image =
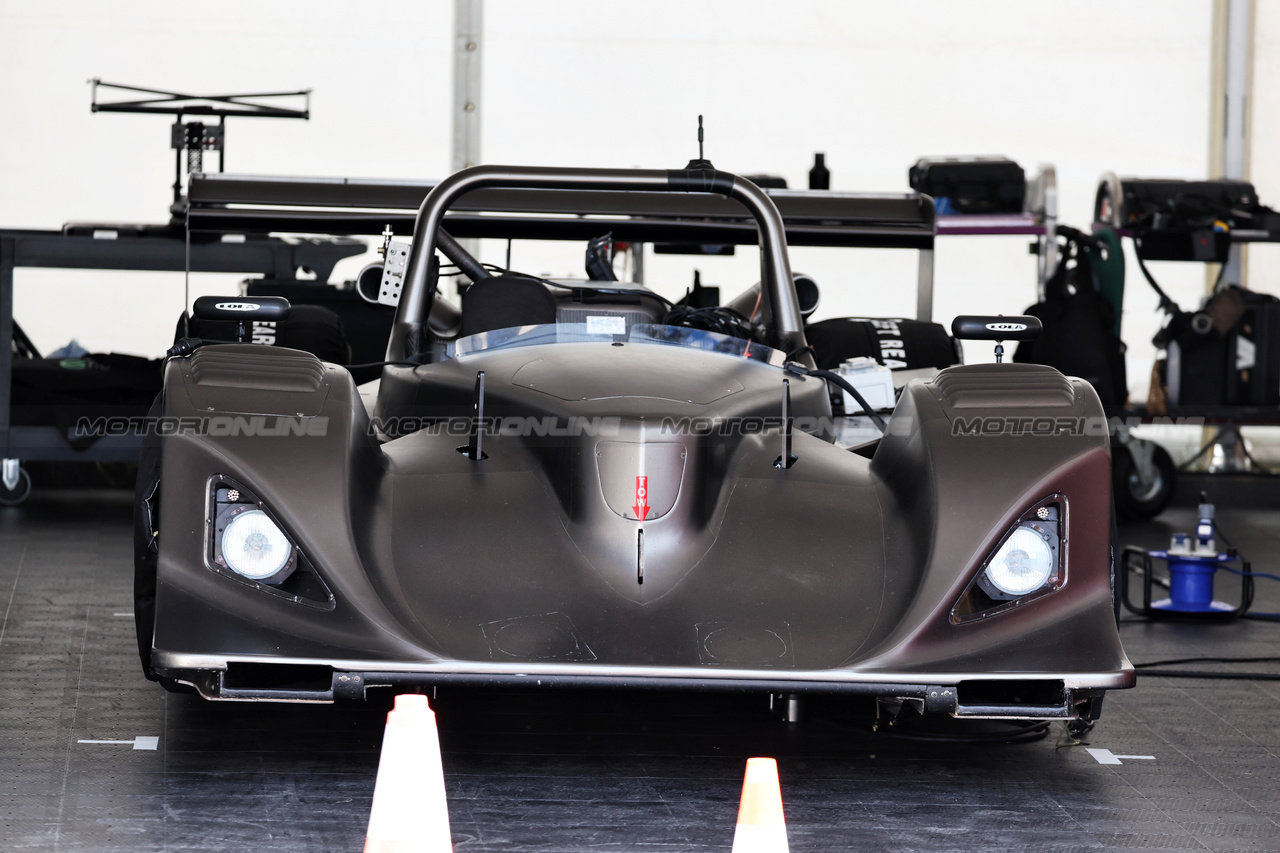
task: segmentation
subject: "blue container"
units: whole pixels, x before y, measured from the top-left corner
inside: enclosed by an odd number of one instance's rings
[[[1151,603],[1153,609],[1171,612],[1204,613],[1233,612],[1236,607],[1213,599],[1214,576],[1219,564],[1231,561],[1226,554],[1196,556],[1153,551],[1150,556],[1167,560],[1170,577],[1170,597]]]

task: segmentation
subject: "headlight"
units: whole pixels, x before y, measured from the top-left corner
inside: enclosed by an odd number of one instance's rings
[[[242,512],[230,520],[223,531],[220,544],[221,554],[228,567],[244,577],[254,580],[264,580],[278,573],[288,563],[292,553],[292,545],[285,535],[263,510],[254,509]]]
[[[1032,601],[1058,590],[1067,582],[1066,543],[1061,534],[1066,522],[1066,498],[1060,494],[1053,494],[1034,505],[1012,524],[1006,535],[986,561],[952,608],[949,620],[954,624],[988,617]]]
[[[1050,534],[1038,525],[1027,523],[1017,527],[992,558],[983,575],[984,580],[1004,597],[1012,598],[1022,596],[1041,588],[1049,581],[1056,567],[1055,550],[1050,543]]]
[[[224,578],[249,587],[259,593],[277,597],[297,605],[332,610],[335,604],[333,593],[307,556],[270,509],[246,487],[221,474],[215,474],[209,479],[206,567]]]

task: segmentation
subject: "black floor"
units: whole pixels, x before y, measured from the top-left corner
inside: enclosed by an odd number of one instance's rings
[[[1135,690],[1112,694],[1087,746],[1117,755],[1155,756],[1103,765],[1082,746],[1059,747],[1059,728],[1040,741],[1018,744],[951,743],[872,734],[865,707],[811,706],[798,726],[776,722],[758,697],[629,694],[441,692],[437,701],[456,850],[667,851],[729,850],[745,760],[753,754],[778,758],[792,851],[1102,850],[1107,849],[1280,850],[1280,683],[1254,680],[1177,680],[1145,675]],[[0,517],[0,850],[152,850],[357,851],[363,842],[388,699],[344,707],[220,704],[165,693],[138,674],[132,634],[128,495],[48,492]],[[1121,633],[1135,662],[1200,655],[1280,656],[1280,624],[1249,622],[1215,625],[1126,623]],[[1223,509],[1220,523],[1262,572],[1280,570],[1280,510]],[[1172,529],[1189,529],[1193,512],[1175,509],[1153,523],[1121,530],[1121,542],[1163,547]],[[1257,610],[1280,610],[1280,584],[1263,581]],[[1280,666],[1257,664],[1199,664],[1206,669],[1280,672]],[[158,737],[156,749],[134,749],[138,737]],[[972,734],[972,727],[955,724],[946,733]]]

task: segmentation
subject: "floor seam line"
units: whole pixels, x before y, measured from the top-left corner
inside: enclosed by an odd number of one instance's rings
[[[74,741],[77,727],[80,692],[83,680],[84,663],[92,609],[92,604],[86,603],[85,608],[84,627],[79,655],[79,663],[75,687],[75,701],[72,708],[72,715],[68,741]],[[66,759],[64,765],[62,784],[59,799],[58,815],[55,830],[54,848],[55,852],[60,849],[60,836],[66,801],[66,790],[70,772],[70,765],[73,754],[73,745],[69,742],[66,749]]]
[[[19,557],[14,580],[6,607],[4,617],[0,624],[0,646],[3,646],[4,635],[7,628],[8,621],[14,599],[16,596],[16,590],[20,580],[25,559],[29,545],[29,538],[24,540],[22,552]]]

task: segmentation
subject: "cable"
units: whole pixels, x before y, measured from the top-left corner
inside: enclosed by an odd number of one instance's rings
[[[1219,443],[1222,431],[1220,430],[1191,457],[1176,467],[1179,472],[1187,471],[1210,450]],[[1242,436],[1235,430],[1242,451],[1247,460],[1253,464],[1258,470],[1257,472],[1248,472],[1253,476],[1280,476],[1277,472],[1271,470],[1257,460],[1250,452]]]
[[[1280,581],[1280,575],[1273,574],[1248,570],[1248,571],[1233,568],[1224,564],[1219,564],[1218,568],[1239,576],[1250,577],[1260,577]]]
[[[857,401],[864,412],[880,430],[883,435],[887,430],[887,425],[883,418],[875,411],[857,389],[843,377],[832,371],[820,369],[810,369],[796,362],[787,362],[784,366],[784,370],[800,375],[814,376],[830,381],[850,394]]]
[[[1249,450],[1247,445],[1244,440],[1243,436],[1240,436],[1240,447],[1246,459],[1259,469],[1262,475],[1267,476],[1278,476],[1277,472],[1273,471],[1265,466],[1256,459]]]
[[[1149,673],[1149,675],[1172,678],[1236,680],[1280,681],[1280,674],[1272,673],[1233,672],[1225,673],[1217,673],[1185,670],[1159,670]]]
[[[386,366],[401,366],[420,367],[425,365],[423,363],[417,362],[398,360],[400,361],[386,361],[355,364],[337,365],[348,370],[377,367]]]
[[[1023,724],[1011,722],[1007,724],[1013,727],[1013,731],[964,734],[942,734],[906,732],[896,728],[886,727],[877,727],[872,730],[874,734],[896,739],[936,742],[961,743],[1023,743],[1041,740],[1048,734],[1052,721],[1039,721],[1033,723]]]
[[[1213,286],[1210,293],[1217,293],[1222,283],[1228,264],[1229,263],[1222,263],[1218,266],[1220,267]]]
[[[677,305],[666,314],[663,321],[665,325],[693,328],[739,339],[753,340],[753,330],[749,321],[742,315],[733,309],[725,307],[707,307],[699,308]]]
[[[1135,255],[1140,269],[1147,281],[1159,296],[1159,309],[1171,314],[1181,313],[1181,309],[1167,294],[1156,281],[1148,269],[1142,256],[1142,236],[1135,235],[1134,243],[1135,249]]]
[[[1178,472],[1188,471],[1190,467],[1208,452],[1217,442],[1217,437],[1215,434],[1214,438],[1205,444],[1191,457],[1182,463],[1177,468]]]
[[[490,277],[488,270],[468,252],[443,228],[438,228],[436,236],[436,248],[451,261],[474,282]]]
[[[850,394],[866,414],[879,429],[883,433],[887,431],[887,423],[870,405],[857,389],[843,377],[832,371],[819,369],[811,371],[811,375],[817,376],[832,382]]]
[[[447,264],[440,267],[439,277],[457,277],[465,274],[465,272],[452,264]],[[493,265],[487,264],[482,265],[487,269],[493,267]],[[452,270],[446,273],[444,270]]]
[[[1202,662],[1229,663],[1280,663],[1280,657],[1271,656],[1257,657],[1228,657],[1202,656],[1174,659],[1160,660],[1133,664],[1135,669],[1157,667],[1167,665]]]
[[[1214,526],[1214,531],[1227,545],[1233,551],[1239,555],[1239,551],[1225,532],[1215,521]],[[1208,503],[1207,490],[1201,492],[1201,503]]]
[[[182,338],[171,348],[166,353],[167,358],[188,356],[204,345],[237,345],[245,342],[203,338]],[[396,365],[401,366],[421,367],[424,363],[408,361],[381,361],[357,364],[335,365],[348,370]]]

